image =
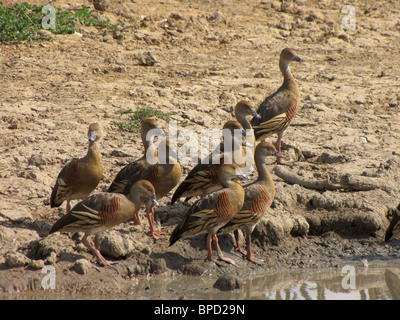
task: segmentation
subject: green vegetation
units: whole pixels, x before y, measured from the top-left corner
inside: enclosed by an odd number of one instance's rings
[[[129,108],[127,109],[122,109],[122,108],[116,111],[117,114],[130,114],[127,120],[120,122],[113,120],[112,123],[121,129],[125,131],[134,132],[140,132],[140,126],[142,121],[148,118],[155,117],[163,120],[168,123],[172,120],[169,116],[177,113],[173,113],[167,114],[162,111],[150,108],[142,108],[135,111]],[[177,121],[178,125],[185,127],[188,123],[187,119],[182,121]]]
[[[42,13],[43,5],[31,5],[27,3],[17,4],[11,7],[3,7],[3,3],[0,1],[0,41],[29,41],[41,39],[41,36],[37,35],[37,31],[43,29],[42,24],[42,20],[49,13]],[[109,27],[115,27],[115,25],[110,25],[110,20],[100,20],[92,15],[93,11],[94,11],[83,5],[81,9],[70,11],[62,10],[55,7],[55,29],[47,29],[54,34],[73,34],[76,30],[76,25],[78,21],[85,26],[97,26],[102,28]]]

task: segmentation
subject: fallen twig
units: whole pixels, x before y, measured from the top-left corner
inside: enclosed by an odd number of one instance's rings
[[[300,176],[285,169],[281,166],[276,166],[274,170],[275,174],[290,184],[297,184],[302,186],[308,189],[321,190],[333,190],[356,191],[367,191],[377,189],[381,189],[389,193],[391,192],[390,187],[386,186],[383,182],[375,178],[366,177],[358,176],[350,174],[345,174],[340,177],[340,181],[336,183],[331,181],[328,176],[325,180],[311,179],[305,178]]]

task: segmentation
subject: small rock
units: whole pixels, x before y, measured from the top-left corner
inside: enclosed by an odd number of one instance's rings
[[[305,20],[308,22],[316,21],[316,20],[320,21],[324,21],[324,16],[323,14],[319,12],[312,11],[306,16]]]
[[[126,68],[123,66],[118,66],[112,69],[114,70],[112,71],[122,73],[126,72]]]
[[[348,42],[349,40],[349,36],[346,34],[342,34],[338,35],[338,38],[344,41]]]
[[[47,165],[49,162],[40,154],[32,154],[30,158],[28,160],[28,165],[30,165],[40,167]]]
[[[152,66],[156,63],[158,63],[158,62],[153,56],[149,50],[148,52],[140,53],[135,55],[134,58],[136,58],[139,62],[140,65],[147,66]]]
[[[53,34],[51,31],[45,30],[38,30],[37,33],[38,36],[43,39],[48,40],[52,38]]]
[[[206,270],[200,266],[198,265],[194,265],[190,264],[188,265],[183,265],[180,269],[181,272],[186,275],[200,276],[203,275]]]
[[[108,43],[113,43],[113,36],[111,34],[107,34],[103,37],[102,41]]]
[[[132,264],[126,267],[127,268],[128,276],[133,277],[140,274],[144,274],[145,273],[144,269],[141,265],[134,263],[136,264]]]
[[[113,157],[130,157],[131,155],[125,152],[120,150],[115,149],[111,151],[110,156]]]
[[[219,96],[219,100],[222,101],[230,100],[234,100],[234,96],[233,98],[232,94],[228,93],[224,91],[225,92],[222,92]]]
[[[167,270],[167,268],[166,263],[164,259],[155,259],[150,261],[150,265],[149,272],[155,274],[161,274],[166,272]]]
[[[281,9],[282,4],[281,3],[280,1],[273,1],[268,4],[272,7],[271,8],[277,11],[280,11]]]
[[[83,274],[88,274],[89,270],[90,270],[91,264],[87,259],[82,259],[84,258],[77,260],[72,267],[73,270],[79,274],[85,275]]]
[[[15,232],[11,229],[0,225],[0,239],[1,241],[10,242],[15,238]]]
[[[286,234],[283,222],[279,219],[275,217],[264,217],[256,226],[252,234],[253,238],[259,242],[262,247],[269,243],[273,245],[278,245],[286,236]]]
[[[143,253],[147,255],[151,255],[152,251],[151,247],[150,246],[146,246],[140,251]]]
[[[57,255],[53,250],[49,255],[45,260],[46,261],[44,261],[46,265],[52,265],[56,264],[57,259]]]
[[[183,20],[185,19],[181,14],[177,13],[172,13],[170,14],[170,18],[171,18],[175,20]]]
[[[217,11],[212,14],[213,15],[207,16],[207,20],[210,21],[225,21],[225,20],[224,16],[219,12]]]
[[[294,236],[304,236],[308,234],[309,230],[309,225],[306,219],[303,217],[299,215],[294,217],[293,218],[293,226],[290,232],[291,235]]]
[[[217,279],[218,280],[214,283],[213,287],[218,289],[222,291],[229,291],[237,289],[240,289],[242,285],[240,280],[236,277],[229,275],[224,275]]]
[[[317,155],[316,154],[314,151],[310,150],[302,150],[302,153],[305,158],[311,158]]]
[[[110,257],[117,258],[121,258],[125,257],[133,251],[134,245],[132,240],[125,236],[116,232],[114,233],[110,233],[104,236],[101,240],[100,249],[101,253]]]
[[[257,78],[266,78],[266,76],[261,72],[259,72],[255,74],[254,77]]]
[[[330,164],[337,163],[341,163],[345,161],[345,156],[341,155],[324,152],[324,154],[323,152],[319,158],[318,156],[317,162],[327,163]]]
[[[43,260],[31,260],[29,264],[29,267],[34,270],[38,270],[42,269],[45,265]]]
[[[280,21],[277,25],[276,23],[275,27],[282,30],[290,31],[294,28],[293,27],[292,23],[285,20]]]
[[[280,30],[279,33],[282,37],[289,37],[290,36],[290,32],[282,30]]]
[[[93,0],[93,4],[95,9],[101,11],[106,11],[108,9],[109,5],[109,4],[108,0]]]
[[[13,121],[12,121],[8,127],[8,129],[18,129],[19,127],[19,122],[15,120]]]
[[[6,255],[5,264],[11,268],[23,267],[24,266],[30,262],[30,261],[31,260],[21,253],[17,252],[13,253],[12,252],[8,252]]]

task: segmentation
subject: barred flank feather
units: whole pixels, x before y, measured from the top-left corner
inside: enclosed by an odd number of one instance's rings
[[[127,165],[122,169],[120,171],[114,179],[106,192],[122,193],[129,180],[129,177],[133,175],[137,172],[141,170],[145,167],[144,162],[145,164],[145,160],[138,160],[138,161],[130,163]]]
[[[238,183],[230,181],[236,174],[237,165],[230,165],[224,164],[220,169],[219,176],[221,180],[221,184],[226,186],[225,188],[207,195],[197,201],[189,208],[181,222],[175,228],[170,237],[170,246],[180,239],[204,233],[214,233],[228,222],[243,205],[244,199],[244,190]],[[229,176],[225,176],[225,172],[229,172]]]

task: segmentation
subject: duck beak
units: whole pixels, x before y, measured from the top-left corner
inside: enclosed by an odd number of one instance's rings
[[[250,143],[246,141],[244,141],[242,142],[242,146],[243,146],[251,148],[253,147],[253,144]]]
[[[236,171],[236,178],[239,179],[244,179],[249,180],[250,178],[250,177],[243,173],[243,171],[239,168],[237,168]]]
[[[305,60],[296,55],[293,57],[293,61],[301,62],[305,62]]]
[[[247,130],[242,129],[241,133],[242,131],[242,136],[248,137],[251,136],[251,132],[250,134]]]
[[[158,206],[159,206],[159,204],[157,200],[156,201],[156,197],[154,193],[150,198],[151,201],[153,205]]]
[[[95,142],[98,136],[96,132],[97,131],[90,131],[89,134],[89,142],[91,142],[91,143]]]
[[[254,118],[258,119],[261,119],[261,116],[255,111],[253,109],[251,114]]]

